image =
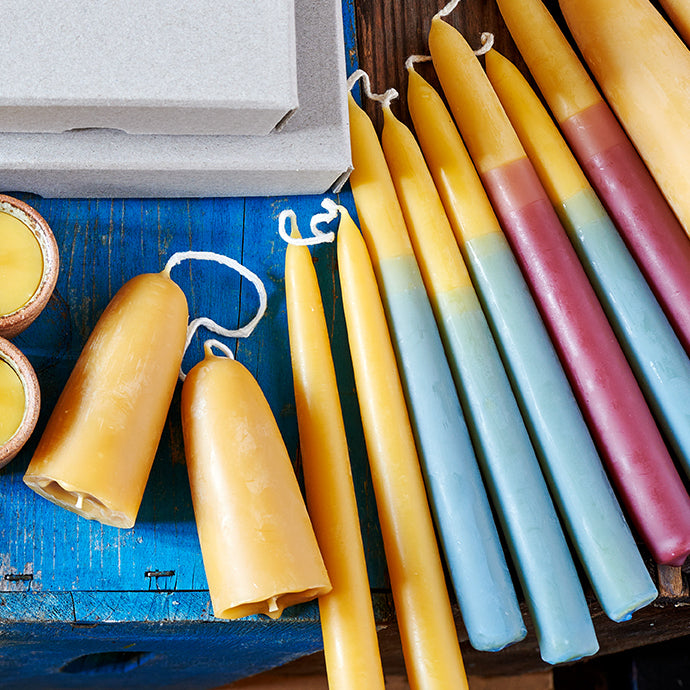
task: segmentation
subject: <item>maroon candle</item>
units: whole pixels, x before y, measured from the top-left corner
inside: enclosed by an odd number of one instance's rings
[[[602,101],[564,120],[560,125],[564,135],[613,220],[686,350],[690,354],[690,241],[637,152],[606,103]]]
[[[614,483],[634,525],[658,563],[681,566],[690,552],[690,499],[619,344],[566,234],[529,160],[525,157],[493,169],[481,176],[498,216],[519,262]]]

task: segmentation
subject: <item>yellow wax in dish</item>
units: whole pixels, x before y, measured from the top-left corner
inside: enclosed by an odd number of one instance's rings
[[[207,342],[204,359],[190,371],[183,385],[181,403],[184,444],[195,516],[214,613],[217,618],[232,619],[257,614],[278,618],[285,607],[313,599],[330,591],[331,586],[290,459],[271,409],[256,380],[244,366],[227,356],[216,356]]]
[[[0,212],[0,287],[0,316],[14,313],[28,302],[38,289],[43,273],[43,257],[40,245],[30,228],[17,218],[8,213]]]
[[[24,386],[19,376],[13,367],[5,359],[0,358],[0,446],[4,445],[16,433],[22,422],[26,407]]]
[[[24,477],[24,482],[43,497],[86,518],[116,527],[129,528],[134,525],[177,381],[184,348],[188,315],[186,299],[181,289],[164,273],[138,275],[126,283],[112,299],[93,330],[55,407]]]
[[[384,689],[384,680],[351,469],[346,436],[329,339],[316,272],[308,247],[288,244],[285,260],[285,283],[290,345],[301,453],[308,509],[333,587],[332,591],[318,599],[329,687],[333,690],[348,690],[352,688]]]

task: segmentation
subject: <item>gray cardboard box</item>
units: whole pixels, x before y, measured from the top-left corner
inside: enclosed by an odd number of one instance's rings
[[[300,107],[280,131],[256,137],[216,136],[133,135],[111,130],[78,131],[55,134],[0,134],[0,187],[8,192],[32,192],[47,197],[141,197],[264,196],[308,194],[321,194],[342,183],[351,170],[342,10],[340,0],[295,0],[297,47],[297,70]]]
[[[128,133],[266,135],[298,106],[294,12],[294,0],[231,0],[227,2],[208,0],[110,0],[101,3],[89,0],[13,2],[0,0],[2,15],[0,26],[0,132],[60,132],[76,128],[102,127],[122,129]]]

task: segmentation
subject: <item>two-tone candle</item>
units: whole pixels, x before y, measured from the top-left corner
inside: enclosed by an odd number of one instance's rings
[[[459,499],[462,492],[469,491],[480,497],[483,492],[478,477],[468,472],[477,461],[456,386],[434,315],[385,158],[371,120],[350,96],[349,104],[353,170],[350,182],[362,230],[377,276],[396,353],[411,420],[434,514],[455,578],[467,565],[467,557],[461,553],[464,547],[478,555],[482,550],[481,536],[487,531],[475,532],[478,515],[467,514],[472,523],[459,522]],[[527,454],[532,452],[519,416],[515,416],[509,406],[502,406],[507,415],[479,416],[484,422],[482,443],[507,457],[520,452]],[[479,633],[475,638],[478,645],[500,648],[516,640],[523,633],[515,625],[516,612],[513,606],[505,628],[500,630],[500,620],[492,623],[499,626],[485,636]],[[514,596],[505,577],[496,571],[499,597],[505,602]],[[488,541],[488,550],[481,558],[495,560],[497,544]],[[462,485],[467,477],[474,486]],[[489,515],[479,518],[485,524]],[[467,606],[478,606],[477,600]]]
[[[458,127],[535,298],[591,429],[633,521],[658,563],[677,565],[683,563],[690,552],[690,500],[634,376],[593,289],[528,158],[475,54],[459,32],[436,16],[428,39],[435,68]]]
[[[677,456],[690,474],[690,414],[685,403],[690,397],[690,361],[644,278],[557,128],[536,95],[518,69],[493,49],[486,56],[487,73],[575,248],[644,391],[649,405]]]
[[[457,241],[463,252],[512,380],[547,479],[570,537],[605,612],[614,620],[623,620],[650,600],[654,593],[653,585],[611,486],[573,393],[517,263],[502,231],[461,138],[440,96],[421,76],[411,69],[408,84],[408,106],[425,156],[444,204]]]
[[[690,353],[690,245],[683,229],[634,147],[555,21],[540,0],[496,0],[507,26],[542,94],[570,146],[650,285],[686,350]],[[617,20],[627,22],[627,10]]]
[[[433,523],[395,355],[375,275],[365,242],[346,210],[342,208],[337,240],[338,266],[348,338],[352,359],[355,382],[387,564],[408,678],[412,688],[429,690],[468,689],[467,681]]]
[[[690,51],[649,0],[559,0],[561,10],[579,49],[606,97],[689,236],[690,232],[690,181],[687,174],[687,162],[690,156]]]
[[[349,456],[348,447],[330,344],[317,277],[308,247],[291,243],[285,251],[285,286],[290,348],[301,455],[308,510],[332,586],[331,592],[318,598],[329,688],[345,690],[358,687],[384,690],[384,681]],[[299,237],[299,233],[293,228],[292,237]]]
[[[488,446],[487,455],[497,446],[485,437],[495,433],[506,444],[501,457],[511,457],[510,472],[522,475],[522,464],[514,460],[530,457],[529,445],[526,453],[516,453],[513,439],[523,427],[510,385],[474,289],[421,153],[410,131],[395,118],[389,107],[384,106],[383,149],[448,356],[471,431],[480,447]],[[471,643],[478,650],[495,651],[523,638],[526,633],[514,588],[477,463],[469,454],[459,457],[455,463],[438,464],[427,469],[427,482],[434,498],[441,539],[465,626]],[[538,522],[542,517],[533,503],[531,518]],[[546,578],[556,580],[558,575],[544,572]],[[528,531],[528,523],[521,519],[520,526]],[[530,478],[521,475],[520,482],[528,483]]]

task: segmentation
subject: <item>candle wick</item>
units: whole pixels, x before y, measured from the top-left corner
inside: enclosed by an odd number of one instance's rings
[[[277,604],[277,596],[273,596],[269,598],[268,603],[268,611],[271,612],[275,612],[279,610],[279,608]]]
[[[351,90],[359,79],[363,81],[365,95],[370,99],[380,102],[384,106],[389,106],[391,101],[399,96],[398,92],[393,87],[381,94],[371,92],[371,85],[369,76],[365,71],[358,69],[349,77],[347,82],[348,90]]]
[[[279,216],[279,234],[284,241],[289,244],[300,245],[312,245],[327,242],[333,242],[335,239],[335,232],[323,232],[316,226],[322,222],[331,222],[338,214],[328,213],[317,214],[311,218],[310,228],[313,236],[305,238],[298,236],[293,236],[286,231],[286,222],[289,218],[293,230],[297,230],[297,220],[294,211],[290,209],[286,209],[281,212]]]
[[[405,67],[407,71],[414,71],[414,64],[418,62],[426,62],[432,59],[430,55],[410,55],[405,62]]]
[[[263,282],[256,274],[233,258],[213,252],[197,251],[190,251],[174,253],[166,264],[164,271],[169,275],[171,269],[185,260],[193,259],[214,261],[233,269],[252,282],[256,289],[259,297],[259,306],[256,314],[250,322],[238,329],[228,329],[221,326],[208,317],[199,317],[191,321],[188,326],[183,353],[183,358],[195,333],[200,327],[204,327],[212,332],[225,337],[236,338],[244,338],[250,335],[265,313],[267,305],[267,293]],[[185,381],[186,375],[181,369],[179,375],[180,380]]]
[[[210,339],[204,342],[204,350],[206,354],[213,354],[213,348],[217,348],[227,357],[234,360],[235,359],[234,354],[230,348],[227,345],[216,339]]]
[[[461,0],[451,0],[448,4],[441,9],[433,18],[437,18],[444,17],[448,15],[457,7]]]
[[[489,32],[483,32],[481,35],[482,46],[473,52],[477,56],[483,55],[489,52],[493,47],[495,38],[493,33]]]
[[[77,510],[81,510],[83,506],[83,501],[84,497],[83,494],[79,493],[76,500],[75,507]]]

